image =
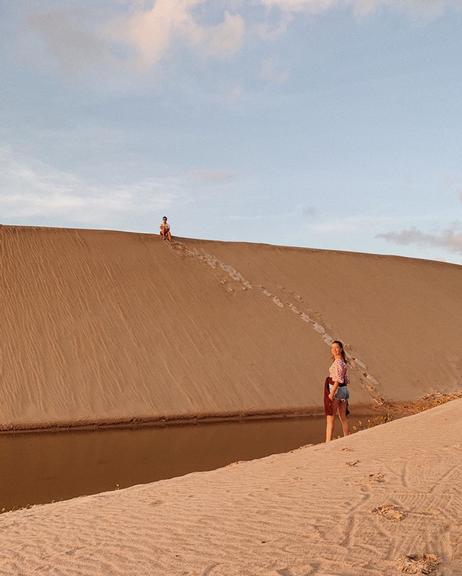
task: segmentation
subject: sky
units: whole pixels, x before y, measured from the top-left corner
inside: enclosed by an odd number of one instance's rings
[[[242,241],[408,256],[462,264],[462,0],[0,0],[0,224],[74,227],[157,232],[162,215],[168,215],[175,236]]]

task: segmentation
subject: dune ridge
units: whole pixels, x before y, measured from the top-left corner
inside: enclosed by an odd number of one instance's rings
[[[456,344],[462,337],[462,279],[461,266],[396,257],[240,243],[177,239],[170,245],[149,234],[94,230],[0,226],[3,347],[1,357],[0,430],[29,429],[44,427],[235,417],[250,415],[301,413],[319,413],[322,408],[321,388],[329,362],[328,344],[333,337],[345,341],[351,360],[351,404],[365,408],[388,402],[411,401],[431,392],[453,393],[460,386],[462,367],[462,353]]]
[[[460,398],[427,411],[342,438],[327,444],[302,447],[293,451],[246,462],[238,462],[212,471],[191,473],[180,477],[21,510],[0,515],[0,575],[11,575],[148,576],[335,576],[394,576],[404,573],[456,576],[462,572],[462,421],[459,417],[462,403]]]

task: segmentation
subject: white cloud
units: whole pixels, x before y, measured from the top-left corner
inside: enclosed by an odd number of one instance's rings
[[[192,43],[195,39],[196,26],[189,12],[193,6],[199,4],[202,0],[158,0],[150,10],[136,9],[134,13],[126,17],[114,21],[111,26],[114,38],[128,42],[137,50],[142,63],[147,67],[156,64],[165,56],[175,35],[187,37]]]
[[[232,56],[240,50],[245,32],[245,24],[243,18],[239,15],[226,12],[225,13],[223,22],[215,26],[206,28],[202,28],[203,43],[206,47],[209,54],[215,57],[225,57]]]
[[[20,158],[6,148],[0,148],[0,208],[4,219],[10,221],[17,219],[44,219],[51,221],[56,218],[65,219],[79,225],[96,224],[100,226],[109,226],[126,221],[130,215],[142,215],[150,211],[155,212],[170,206],[182,197],[180,182],[172,178],[150,178],[124,186],[95,185],[84,181],[72,174],[54,169],[36,160]]]
[[[168,59],[178,46],[182,45],[202,56],[220,59],[231,57],[241,51],[246,33],[262,41],[272,41],[286,33],[299,14],[318,15],[334,9],[346,9],[360,16],[383,9],[392,10],[425,18],[437,17],[450,8],[462,7],[462,0],[253,0],[251,11],[246,10],[247,3],[234,0],[223,0],[220,4],[222,12],[221,21],[213,24],[205,23],[198,15],[198,9],[204,14],[216,11],[216,3],[210,0],[119,0],[112,10],[105,8],[91,9],[79,3],[66,2],[56,3],[44,0],[43,4],[25,12],[28,29],[40,37],[57,64],[65,71],[76,72],[90,68],[106,66],[113,71],[125,66],[148,70]],[[25,42],[22,33],[18,41]],[[34,58],[40,59],[40,54],[34,54]]]
[[[228,57],[238,52],[242,44],[245,30],[245,22],[239,14],[235,14],[225,11],[222,22],[215,25],[201,25],[192,13],[194,8],[207,2],[207,0],[157,0],[151,9],[140,9],[137,1],[134,12],[126,17],[115,20],[108,27],[109,34],[113,39],[121,41],[134,48],[137,53],[142,66],[148,68],[160,62],[177,42],[181,41],[209,56],[219,58]]]
[[[313,13],[317,13],[322,12],[339,4],[340,0],[261,0],[261,2],[264,6],[271,7],[277,7],[285,12],[298,12],[305,11]]]
[[[243,42],[246,28],[244,18],[233,10],[234,4],[232,0],[226,0],[221,22],[213,24],[202,24],[193,10],[202,5],[211,4],[209,0],[155,0],[150,3],[138,0],[121,0],[119,4],[124,5],[124,16],[120,15],[121,10],[96,9],[92,10],[78,4],[74,5],[64,1],[59,7],[46,3],[24,12],[25,29],[38,37],[61,70],[73,73],[97,67],[108,66],[113,70],[118,65],[148,69],[165,60],[177,45],[182,44],[202,55],[218,59],[231,57],[239,51]],[[32,55],[39,62],[43,52],[37,48]],[[19,41],[27,44],[21,34]]]
[[[403,245],[427,245],[444,248],[462,254],[462,223],[456,222],[449,228],[445,230],[433,233],[424,232],[414,227],[396,232],[390,232],[377,235],[378,238],[383,238],[396,244]]]

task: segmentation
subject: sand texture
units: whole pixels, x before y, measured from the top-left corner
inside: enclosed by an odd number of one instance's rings
[[[330,361],[328,343],[332,337],[343,339],[352,357],[350,392],[353,405],[371,405],[384,399],[412,400],[432,391],[449,392],[456,390],[462,369],[462,302],[462,270],[460,266],[411,259],[241,243],[230,243],[179,239],[170,245],[154,235],[106,231],[0,226],[0,303],[2,335],[0,405],[0,428],[20,428],[197,416],[322,410],[321,387]]]
[[[0,515],[0,576],[188,576],[379,576],[411,573],[456,576],[462,573],[462,400],[456,400],[439,407],[330,442],[247,462],[239,462],[210,472],[198,472],[167,480],[7,513]],[[423,566],[432,572],[421,572]]]

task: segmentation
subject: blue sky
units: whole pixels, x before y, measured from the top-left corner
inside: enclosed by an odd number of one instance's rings
[[[404,255],[462,263],[462,1],[436,0],[100,0],[91,3],[83,0],[0,0],[0,221],[5,224],[108,228],[146,232],[157,230],[161,215],[167,214],[177,235]]]

